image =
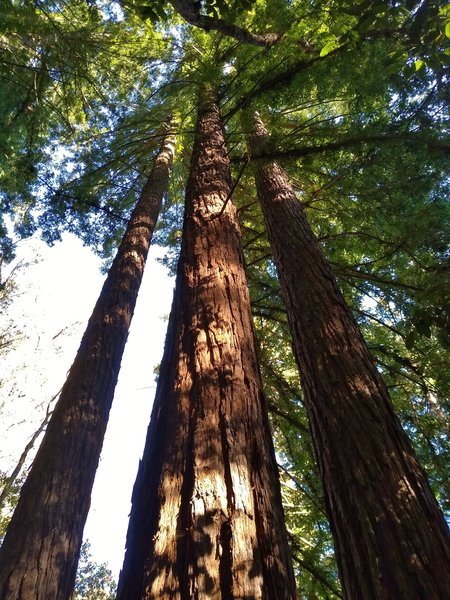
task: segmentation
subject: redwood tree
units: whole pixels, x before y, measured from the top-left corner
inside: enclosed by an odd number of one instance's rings
[[[212,92],[207,92],[200,104],[189,181],[187,188],[182,250],[179,262],[174,300],[152,417],[133,495],[133,505],[127,539],[127,551],[119,582],[118,599],[125,600],[176,598],[234,598],[295,599],[295,585],[287,546],[277,469],[256,355],[240,234],[235,207],[230,199],[230,172],[219,108]]]
[[[334,538],[337,558],[345,599],[444,600],[450,591],[450,544],[448,528],[410,443],[395,414],[386,388],[376,368],[365,343],[307,220],[303,209],[284,171],[276,162],[260,161],[256,173],[256,184],[285,300],[296,360],[299,368],[314,447],[324,490],[326,507]],[[257,113],[251,145],[254,156],[263,151],[269,137]]]
[[[6,600],[67,600],[72,592],[84,525],[90,504],[90,496],[121,361],[151,239],[163,196],[166,191],[174,149],[174,138],[169,130],[154,163],[153,168],[129,221],[125,234],[86,329],[78,352],[67,378],[38,452],[23,488],[0,551],[0,598]]]

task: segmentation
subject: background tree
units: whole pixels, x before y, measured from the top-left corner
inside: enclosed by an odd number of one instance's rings
[[[106,564],[98,564],[93,561],[89,541],[84,541],[81,547],[80,558],[75,583],[75,588],[70,600],[114,600],[116,584],[114,580],[111,572]]]
[[[168,125],[150,175],[130,219],[127,229],[93,312],[75,359],[47,427],[45,435],[22,490],[0,551],[0,594],[4,597],[12,595],[23,598],[50,594],[56,598],[68,598],[72,590],[84,526],[90,502],[90,495],[97,467],[121,361],[151,239],[163,196],[166,191],[174,150],[174,138]]]
[[[275,161],[258,166],[256,173],[256,184],[281,282],[310,424],[313,442],[325,493],[327,512],[331,522],[344,590],[347,598],[394,596],[406,598],[415,594],[440,598],[450,586],[450,538],[447,526],[409,443],[394,414],[388,393],[373,364],[372,359],[334,280],[330,269],[319,248],[286,174]],[[269,136],[259,116],[255,113],[251,144],[252,152],[256,154],[267,144]],[[364,573],[358,573],[359,564],[364,564]],[[344,482],[346,493],[339,489]],[[354,528],[354,520],[361,524]]]

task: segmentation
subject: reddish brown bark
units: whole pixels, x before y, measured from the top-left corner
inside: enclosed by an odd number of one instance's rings
[[[127,548],[118,594],[119,600],[160,599],[238,599],[293,600],[295,595],[294,581],[288,552],[277,470],[256,356],[247,285],[243,265],[241,238],[234,205],[228,199],[230,191],[230,172],[219,111],[215,99],[204,99],[200,109],[187,191],[183,241],[173,305],[151,423],[133,494],[133,505],[127,539]]]
[[[345,598],[353,600],[444,600],[450,592],[450,557],[448,529],[422,469],[416,459],[410,443],[394,412],[388,393],[349,310],[284,171],[273,161],[257,168],[256,183],[284,295],[316,454],[325,494],[326,506],[334,537],[338,564]],[[268,133],[257,116],[252,146],[256,153],[264,144]]]
[[[165,140],[133,213],[121,244],[85,332],[78,352],[70,371],[23,489],[0,552],[0,599],[5,600],[67,600],[72,592],[83,529],[90,503],[90,496],[124,348],[154,227],[167,184],[174,148],[173,137],[168,135]]]

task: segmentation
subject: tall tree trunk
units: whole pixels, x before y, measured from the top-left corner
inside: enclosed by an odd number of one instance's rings
[[[241,238],[234,205],[230,200],[230,174],[222,124],[214,94],[206,93],[200,107],[187,191],[183,240],[173,304],[151,423],[133,494],[133,505],[127,539],[127,549],[118,592],[119,600],[162,599],[196,600],[246,598],[272,600],[295,599],[295,588],[287,544],[276,463],[256,356],[247,285],[244,271]]]
[[[412,447],[395,414],[386,388],[375,366],[359,330],[349,310],[284,171],[275,162],[260,165],[256,173],[256,184],[284,295],[314,445],[325,494],[326,506],[331,525],[345,598],[355,600],[444,600],[450,591],[450,562],[448,529],[423,472],[415,457]],[[266,145],[267,133],[257,114],[254,135],[251,140],[252,152],[257,153]]]
[[[71,596],[83,530],[90,503],[90,496],[124,348],[154,227],[167,186],[174,148],[173,136],[167,133],[152,170],[133,213],[121,244],[85,332],[78,352],[63,388],[44,437],[22,491],[0,552],[0,599],[5,600],[66,600]]]

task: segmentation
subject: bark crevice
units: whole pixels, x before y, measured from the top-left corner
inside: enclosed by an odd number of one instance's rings
[[[209,92],[202,94],[187,189],[183,238],[168,337],[161,367],[152,419],[149,427],[143,462],[148,468],[141,468],[135,486],[124,567],[119,583],[118,600],[153,600],[171,597],[194,598],[200,600],[245,598],[257,600],[295,600],[295,585],[288,550],[276,464],[256,356],[248,290],[243,265],[243,252],[235,205],[230,200],[219,218],[211,220],[210,215],[218,213],[230,192],[231,180],[222,124],[215,95]],[[254,447],[259,451],[258,476],[254,478],[252,454]],[[264,515],[256,528],[255,510]]]
[[[305,404],[309,418],[314,449],[324,490],[325,505],[335,543],[336,555],[345,598],[350,600],[391,598],[404,599],[443,600],[450,590],[450,540],[447,526],[408,438],[395,414],[386,388],[316,239],[286,174],[277,163],[269,162],[257,166],[256,183],[287,309],[295,356],[300,372]],[[251,142],[258,153],[267,141],[267,134],[259,116],[255,114],[255,130]]]
[[[42,442],[21,492],[19,500],[0,550],[0,600],[23,600],[38,599],[67,600],[72,593],[84,526],[90,503],[90,495],[98,463],[121,360],[141,280],[151,238],[168,181],[174,146],[174,136],[169,131],[154,162],[153,168],[134,210],[119,248],[84,334],[77,354],[52,415]]]

